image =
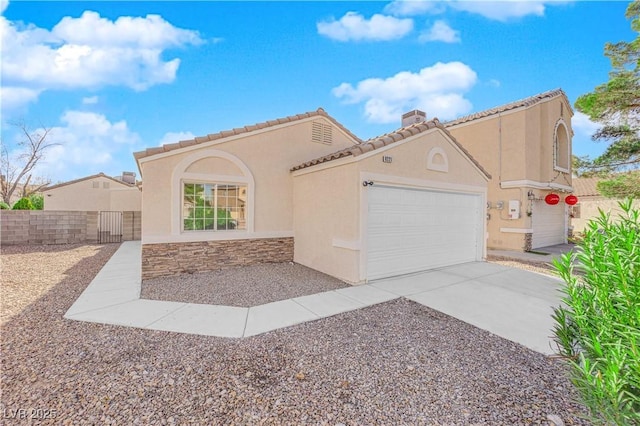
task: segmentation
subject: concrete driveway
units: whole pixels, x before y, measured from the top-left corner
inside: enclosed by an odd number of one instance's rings
[[[247,308],[140,299],[140,287],[141,247],[139,242],[124,242],[64,316],[68,319],[184,333],[237,338],[256,335],[292,325],[323,318],[403,297],[437,310],[539,352],[550,354],[554,352],[551,339],[553,324],[551,317],[554,307],[560,304],[560,280],[544,275],[485,262],[468,263],[412,275],[376,281],[368,284],[299,297]]]
[[[559,290],[562,283],[560,279],[519,269],[483,262],[475,262],[445,268],[420,274],[385,280],[372,283],[375,287],[398,294],[429,307],[542,353],[553,354],[556,347],[551,338],[554,325],[552,318],[553,308],[560,305],[561,294]]]

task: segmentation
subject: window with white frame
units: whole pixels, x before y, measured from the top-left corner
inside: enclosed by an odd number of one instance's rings
[[[202,183],[184,182],[183,187],[183,200],[182,219],[184,231],[209,231],[232,230],[246,230],[247,189],[245,185],[222,183]]]
[[[554,145],[554,169],[568,172],[570,168],[569,141],[567,129],[563,123],[559,123],[556,127]]]

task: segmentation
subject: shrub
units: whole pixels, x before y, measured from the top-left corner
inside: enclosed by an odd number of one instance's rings
[[[632,200],[619,203],[624,213],[620,215],[620,221],[613,223],[609,215],[601,211],[599,217],[588,224],[576,252],[565,255],[553,264],[565,282],[563,301],[565,305],[555,309],[553,315],[555,323],[554,334],[560,352],[569,362],[571,379],[578,390],[581,400],[589,410],[595,424],[640,425],[640,211],[632,209]]]
[[[12,210],[33,210],[33,205],[29,198],[22,198],[16,202],[13,206]]]
[[[12,208],[8,205],[8,204],[3,201],[0,201],[0,209],[3,210],[8,210]]]
[[[44,206],[44,198],[42,194],[32,194],[28,197],[31,202],[33,207],[33,210],[43,210]]]

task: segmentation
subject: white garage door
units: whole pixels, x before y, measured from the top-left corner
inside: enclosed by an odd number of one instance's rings
[[[415,272],[454,264],[480,260],[482,255],[480,237],[483,217],[480,209],[481,199],[479,195],[406,189],[373,186],[368,189],[368,202],[367,279],[374,279]]]
[[[565,227],[565,204],[561,203],[554,205],[549,205],[542,201],[535,201],[533,206],[532,215],[532,227],[533,231],[532,240],[532,249],[565,243],[566,228]]]

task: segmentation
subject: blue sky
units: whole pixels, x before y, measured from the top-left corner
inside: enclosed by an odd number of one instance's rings
[[[54,147],[36,172],[55,183],[101,172],[111,175],[137,170],[131,152],[176,141],[323,107],[326,111],[363,140],[398,128],[401,113],[418,107],[443,121],[562,87],[571,101],[607,80],[610,64],[603,54],[604,42],[634,39],[635,35],[624,15],[627,2],[570,1],[314,2],[153,2],[41,2],[0,0],[2,41],[2,140],[12,154],[16,154],[17,129],[9,123],[22,120],[35,129],[42,125],[53,128],[50,140],[61,144]],[[606,146],[588,139],[596,127],[579,113],[574,116],[573,154],[597,156]]]

